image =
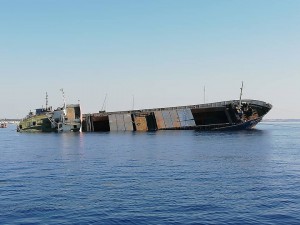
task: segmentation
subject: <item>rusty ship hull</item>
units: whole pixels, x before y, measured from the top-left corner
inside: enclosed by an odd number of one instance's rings
[[[147,109],[126,111],[108,112],[102,111],[98,113],[88,114],[83,114],[82,127],[82,131],[89,132],[127,131],[146,131],[169,130],[236,130],[251,129],[256,126],[271,109],[272,105],[263,101],[253,100],[233,100],[231,101],[227,101],[204,104],[193,105],[173,107]]]

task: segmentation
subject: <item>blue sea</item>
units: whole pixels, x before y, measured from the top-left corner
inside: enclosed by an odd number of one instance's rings
[[[14,124],[0,131],[0,224],[138,224],[257,224],[300,224],[300,122],[263,122],[258,125],[256,129],[247,131],[231,132],[164,131],[143,133],[120,132],[104,133],[34,133],[17,133]]]

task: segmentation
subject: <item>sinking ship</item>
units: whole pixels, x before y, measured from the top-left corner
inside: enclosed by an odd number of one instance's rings
[[[17,127],[17,132],[62,132],[71,131],[75,132],[80,131],[81,127],[81,110],[79,104],[66,104],[63,90],[61,89],[63,96],[64,103],[62,107],[59,107],[53,110],[51,106],[48,107],[48,95],[46,92],[46,107],[39,108],[35,110],[35,113],[30,111],[28,115],[25,118],[21,120]]]
[[[249,100],[242,100],[242,96],[243,86],[242,86],[239,100],[226,101],[204,104],[162,108],[147,109],[126,111],[110,112],[101,111],[97,113],[87,114],[83,114],[82,130],[87,132],[128,131],[146,131],[169,130],[236,130],[251,129],[256,126],[271,109],[272,105],[263,101],[247,99]]]
[[[7,128],[7,122],[3,121],[1,121],[0,124],[0,128]]]

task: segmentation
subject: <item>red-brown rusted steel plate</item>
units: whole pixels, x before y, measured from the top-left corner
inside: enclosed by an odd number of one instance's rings
[[[154,113],[157,125],[157,128],[160,129],[164,129],[165,127],[164,118],[163,120],[162,112],[160,111],[155,111]]]
[[[165,127],[166,129],[170,128],[174,128],[172,118],[170,114],[170,110],[165,110],[163,111],[162,112],[163,118],[165,123]]]
[[[171,119],[172,117],[173,127],[175,128],[179,128],[181,126],[179,118],[176,110],[171,110],[170,113]]]
[[[146,117],[144,116],[134,116],[134,121],[136,128],[137,131],[148,131],[147,122]]]

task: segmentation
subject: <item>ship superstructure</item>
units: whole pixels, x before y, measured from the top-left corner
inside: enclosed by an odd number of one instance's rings
[[[62,107],[59,107],[53,111],[52,107],[48,106],[48,94],[46,93],[46,108],[40,108],[36,109],[34,113],[30,111],[28,115],[23,119],[20,122],[17,128],[18,132],[57,132],[72,131],[77,132],[75,131],[80,131],[81,127],[81,115],[80,104],[66,104],[64,93],[65,92],[61,89],[63,97],[64,102]]]

